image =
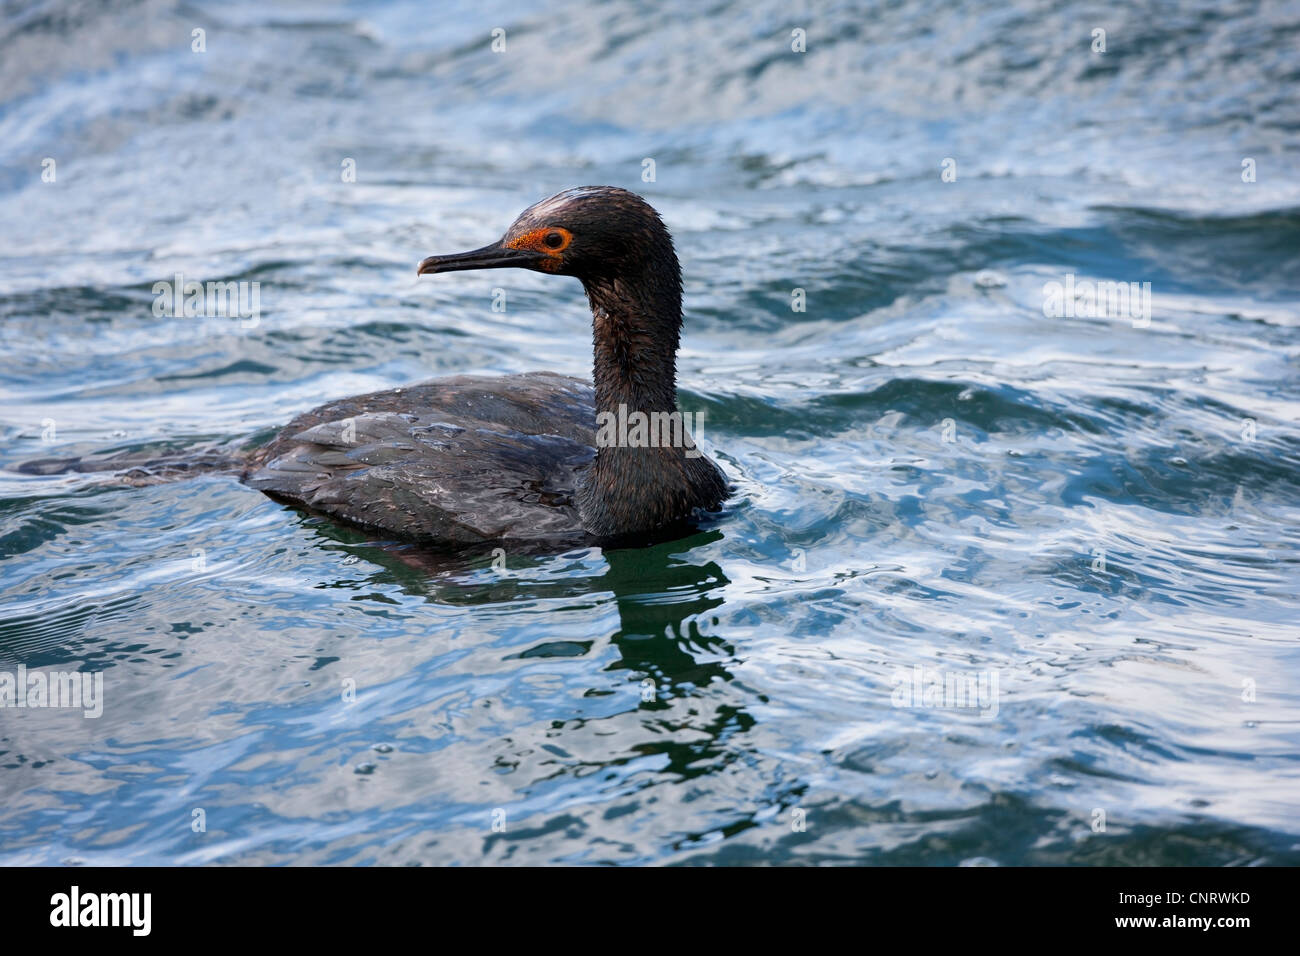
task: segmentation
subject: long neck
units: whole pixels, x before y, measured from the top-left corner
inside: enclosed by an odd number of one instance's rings
[[[680,288],[670,277],[660,282],[649,280],[634,282],[623,279],[591,279],[584,281],[592,312],[594,348],[594,377],[597,413],[639,412],[673,411],[676,406],[676,354],[679,343],[681,316]]]
[[[601,424],[613,421],[634,423],[676,411],[675,359],[680,337],[681,290],[674,256],[669,269],[649,270],[640,278],[583,279],[593,314],[594,376],[598,432],[596,458],[580,481],[576,499],[584,526],[591,534],[614,536],[650,531],[687,518],[695,507],[715,508],[725,495],[725,482],[715,466],[682,442],[610,441]]]

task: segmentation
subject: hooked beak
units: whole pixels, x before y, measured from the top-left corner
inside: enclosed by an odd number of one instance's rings
[[[497,242],[475,250],[454,254],[430,256],[421,261],[417,270],[417,275],[433,274],[456,271],[518,267],[527,268],[532,262],[534,257],[532,253],[514,249]]]

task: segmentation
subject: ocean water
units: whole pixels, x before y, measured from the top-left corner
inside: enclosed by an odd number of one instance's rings
[[[0,27],[0,670],[100,674],[103,710],[0,708],[0,864],[1300,864],[1300,107],[1300,3],[754,3],[65,3],[6,3]],[[141,488],[102,474],[22,475],[17,465],[35,458],[253,442],[320,401],[451,373],[590,372],[590,319],[577,281],[510,271],[415,280],[419,259],[492,241],[527,204],[569,185],[620,184],[646,195],[673,229],[687,279],[680,406],[706,415],[702,441],[737,485],[727,511],[689,537],[651,547],[451,560],[381,541],[280,506],[220,471]],[[155,282],[258,282],[258,321],[155,315]],[[1138,283],[1127,312],[1074,295],[1094,282]]]

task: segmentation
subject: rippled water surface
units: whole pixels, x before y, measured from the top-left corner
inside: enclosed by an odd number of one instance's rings
[[[1300,566],[1300,108],[1300,4],[1287,3],[1096,5],[918,2],[864,5],[567,3],[9,3],[0,21],[0,669],[102,671],[105,710],[0,709],[0,863],[1300,863]],[[707,417],[703,440],[737,485],[727,512],[687,539],[636,549],[445,560],[290,511],[220,472],[130,488],[106,475],[18,473],[30,459],[261,440],[295,414],[327,399],[455,372],[590,371],[590,320],[577,280],[504,272],[414,280],[422,256],[485,244],[536,198],[584,182],[623,185],[645,194],[673,228],[688,283],[679,400]],[[153,283],[174,277],[260,282],[261,322],[155,317]],[[1067,278],[1151,283],[1151,319],[1044,315],[1045,285]],[[988,707],[910,693],[916,676],[991,684]]]

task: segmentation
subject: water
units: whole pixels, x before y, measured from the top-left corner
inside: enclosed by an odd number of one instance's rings
[[[783,3],[621,3],[323,5],[16,3],[0,14],[0,606],[0,669],[101,671],[103,716],[53,709],[0,710],[0,863],[505,863],[1300,863],[1300,699],[1297,597],[1300,530],[1300,116],[1295,105],[1300,4],[1214,2],[1071,10],[1071,5],[925,2],[805,9]],[[703,441],[738,486],[728,512],[689,538],[642,549],[442,562],[285,509],[221,473],[137,489],[88,475],[26,476],[13,469],[31,458],[253,439],[325,399],[456,372],[590,371],[590,321],[576,280],[503,272],[414,280],[421,257],[487,243],[536,198],[584,182],[623,185],[647,195],[674,230],[688,282],[681,407],[707,413]],[[153,284],[174,277],[260,282],[260,322],[155,317]],[[1151,283],[1151,319],[1044,315],[1044,285],[1067,278]],[[914,670],[983,683],[985,707],[906,706]],[[792,53],[792,29],[806,29],[807,53]]]

